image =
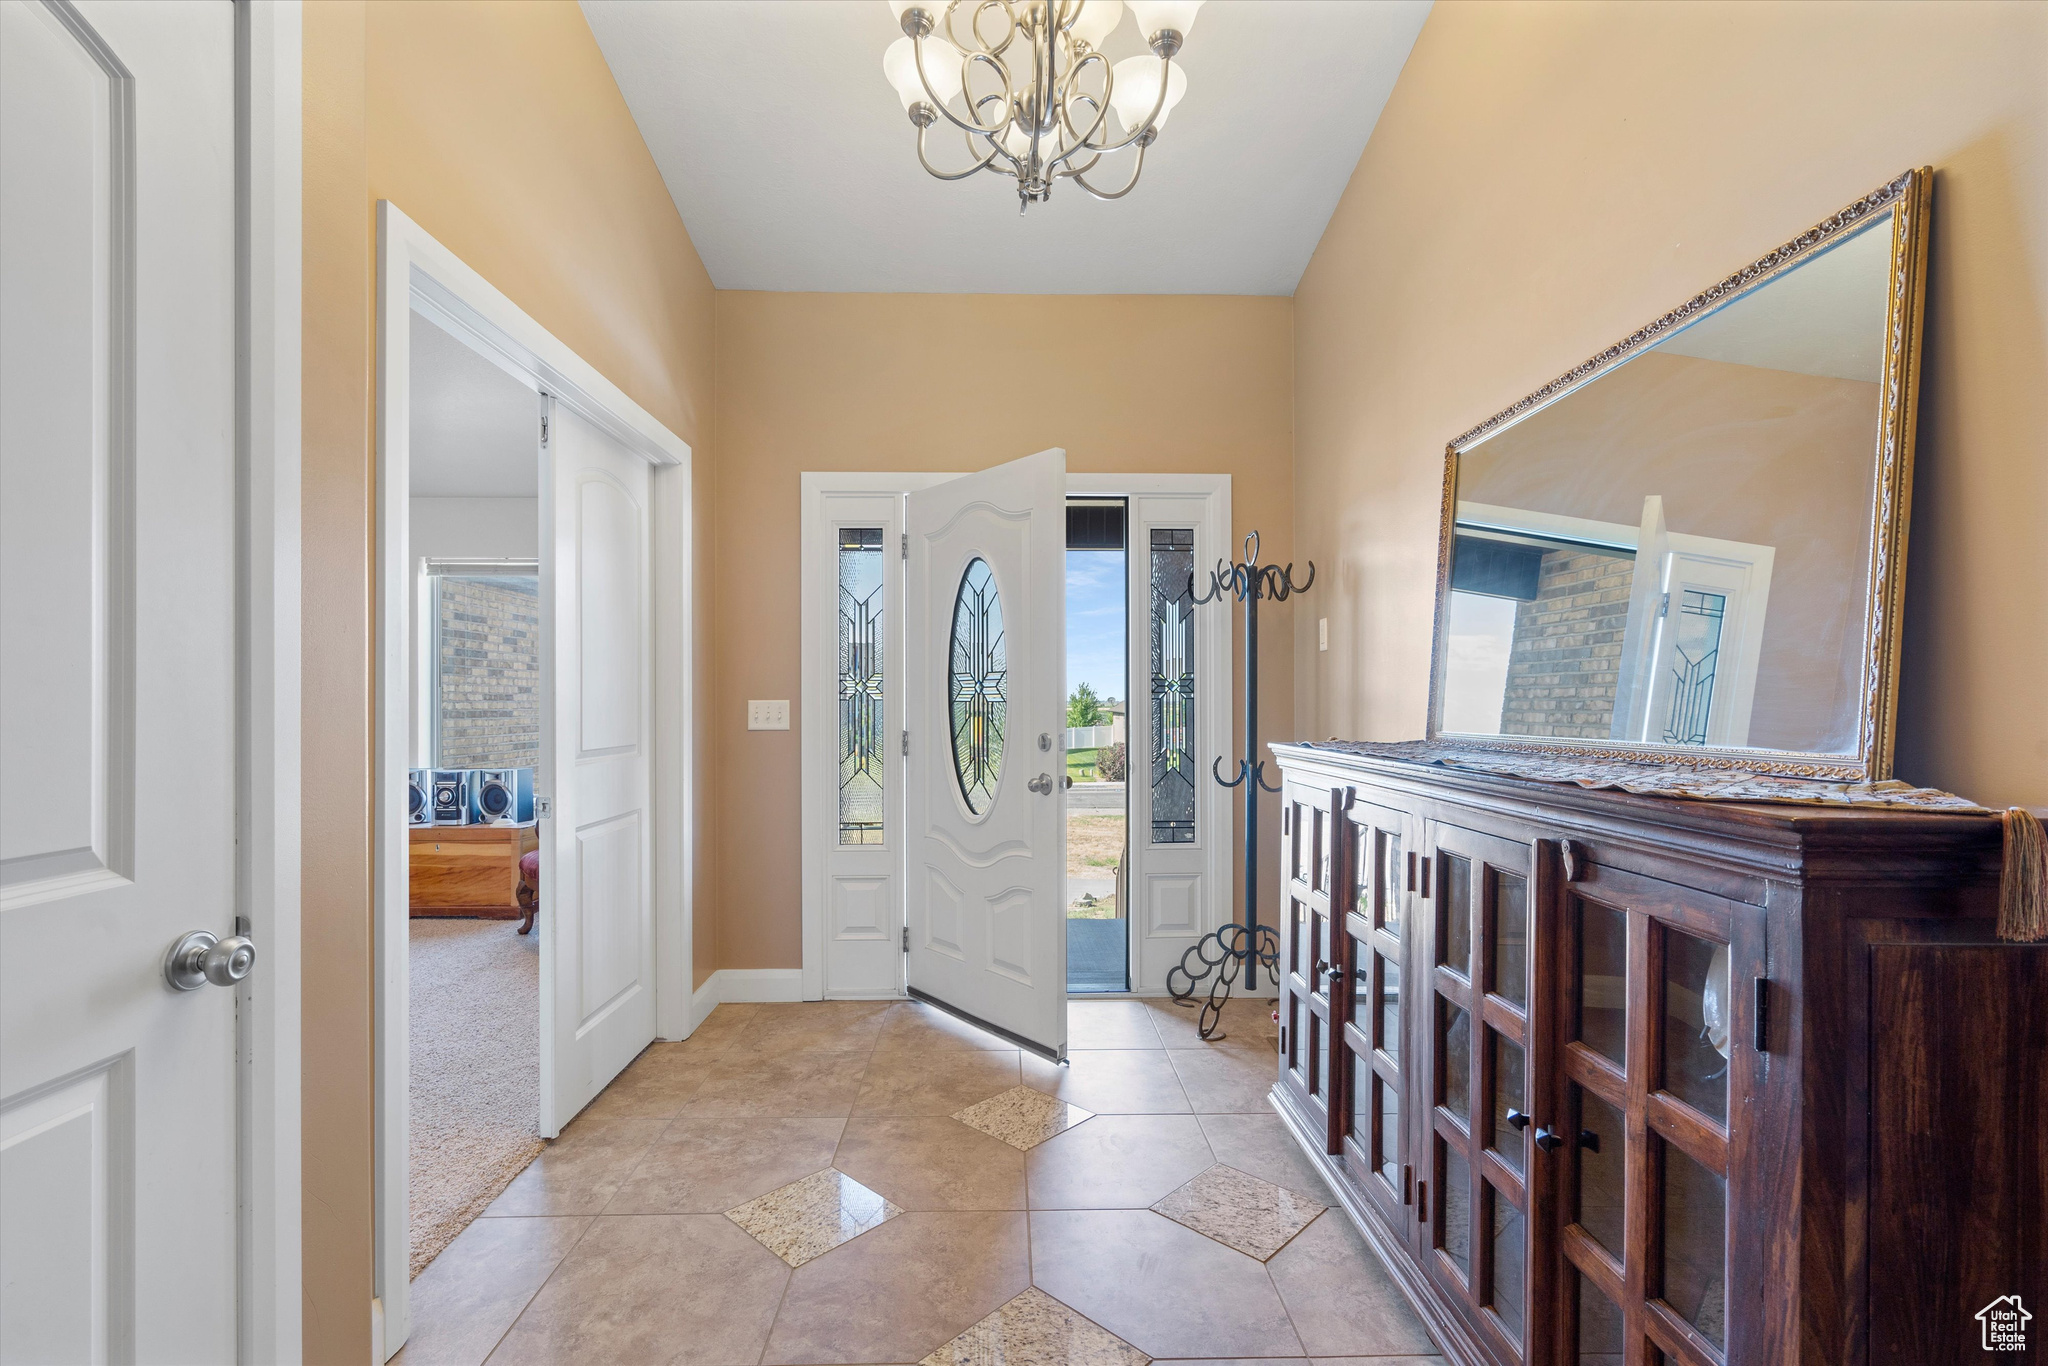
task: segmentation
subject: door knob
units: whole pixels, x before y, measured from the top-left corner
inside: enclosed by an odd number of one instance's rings
[[[1539,1148],[1546,1153],[1553,1152],[1562,1147],[1565,1141],[1562,1137],[1545,1128],[1540,1127],[1535,1131],[1534,1140]]]
[[[183,935],[171,946],[164,961],[164,976],[169,986],[178,991],[195,990],[207,984],[231,986],[246,978],[256,962],[257,954],[253,940],[241,934],[222,941],[209,931],[197,930]]]
[[[1507,1111],[1505,1118],[1507,1124],[1519,1131],[1527,1129],[1531,1122],[1531,1116],[1512,1108]]]
[[[1053,779],[1049,773],[1042,773],[1026,784],[1029,791],[1043,795],[1050,794],[1053,789]]]
[[[1074,783],[1074,780],[1070,773],[1062,776],[1062,790],[1071,789]]]

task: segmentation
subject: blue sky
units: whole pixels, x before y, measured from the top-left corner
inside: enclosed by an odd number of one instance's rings
[[[1127,689],[1124,654],[1126,634],[1125,557],[1124,551],[1068,551],[1066,555],[1066,622],[1068,693],[1085,680],[1101,698],[1124,698]]]

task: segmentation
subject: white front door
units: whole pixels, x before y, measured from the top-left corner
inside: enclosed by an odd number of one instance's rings
[[[229,5],[0,4],[0,1362],[229,1361],[236,1360],[236,1015],[239,987],[170,988],[165,951],[187,931],[235,934],[235,238],[233,13]]]
[[[909,737],[907,922],[909,991],[990,1026],[1053,1057],[1064,1056],[1066,1039],[1064,640],[1065,454],[1052,450],[909,494],[905,706]]]
[[[656,1018],[651,878],[650,768],[652,727],[651,644],[650,469],[647,463],[561,403],[551,401],[544,455],[542,526],[551,539],[542,552],[542,748],[536,791],[551,798],[552,812],[541,824],[542,1035],[542,1132],[552,1137],[654,1038]]]

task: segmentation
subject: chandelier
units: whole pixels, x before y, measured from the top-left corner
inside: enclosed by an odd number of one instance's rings
[[[1046,202],[1056,179],[1069,178],[1097,199],[1120,200],[1137,184],[1145,155],[1186,90],[1186,76],[1172,60],[1181,49],[1202,0],[886,0],[904,33],[884,54],[884,71],[917,131],[919,163],[936,178],[953,182],[987,171],[1015,179],[1022,213],[1033,202]],[[1152,56],[1134,56],[1112,64],[1100,49],[1128,8]],[[1088,180],[1103,158],[1133,149],[1127,178],[1120,189],[1106,190]],[[952,135],[959,136],[968,162],[962,169],[942,169],[931,154]]]

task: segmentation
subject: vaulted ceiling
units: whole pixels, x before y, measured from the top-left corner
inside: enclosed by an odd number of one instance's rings
[[[1067,180],[1021,217],[1012,181],[986,173],[955,184],[935,181],[917,165],[913,130],[881,70],[882,53],[899,32],[883,0],[694,0],[583,0],[585,13],[716,286],[723,289],[875,292],[1292,294],[1361,153],[1428,11],[1428,0],[1207,0],[1181,56],[1189,90],[1149,154],[1140,186],[1123,201],[1098,202]],[[1104,46],[1113,60],[1144,50],[1128,14]]]

